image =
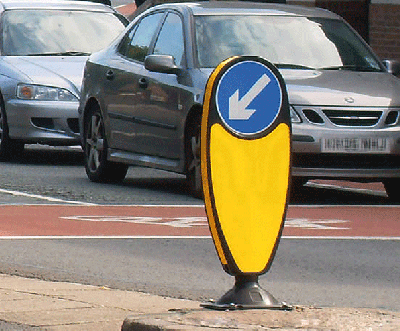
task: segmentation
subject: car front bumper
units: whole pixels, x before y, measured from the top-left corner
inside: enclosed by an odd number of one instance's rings
[[[378,181],[390,178],[400,178],[400,127],[396,126],[379,129],[373,128],[341,128],[337,130],[319,128],[315,128],[315,125],[301,125],[293,125],[292,152],[292,175],[297,177],[328,179],[341,179],[371,181]],[[366,141],[371,138],[375,139],[377,137],[385,142],[386,146],[385,150],[379,151],[369,151],[365,152],[348,150],[335,152],[323,150],[323,144],[328,139],[349,139],[350,141],[361,140]]]
[[[6,102],[5,106],[10,138],[19,140],[28,143],[43,143],[57,145],[79,145],[78,109],[79,101],[62,102],[58,101],[50,101],[24,100],[14,99]]]

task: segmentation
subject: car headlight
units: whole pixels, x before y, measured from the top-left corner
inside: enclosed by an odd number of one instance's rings
[[[301,119],[294,109],[292,108],[294,107],[290,106],[290,114],[291,122],[294,123],[301,123]]]
[[[77,97],[67,90],[60,88],[47,86],[26,84],[19,84],[17,87],[17,98],[27,100],[53,101],[76,101]]]

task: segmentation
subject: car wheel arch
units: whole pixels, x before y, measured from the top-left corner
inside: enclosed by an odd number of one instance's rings
[[[85,134],[84,130],[87,128],[85,128],[85,124],[87,121],[89,116],[91,116],[92,112],[95,110],[99,110],[104,122],[104,115],[102,111],[102,108],[99,101],[94,97],[90,97],[87,101],[84,108],[83,113],[83,129],[82,127],[83,133],[83,137]]]
[[[6,110],[3,95],[0,90],[0,99],[1,113],[0,118],[1,124],[0,143],[0,158],[3,160],[7,159],[15,155],[22,153],[24,146],[24,142],[12,139],[10,139],[9,134],[9,129]]]
[[[183,141],[186,142],[190,133],[190,131],[199,119],[201,120],[202,112],[202,108],[200,105],[196,105],[191,108],[191,109],[186,117],[185,127],[184,132],[184,137]],[[186,155],[187,151],[185,147],[184,154],[184,158],[186,161]]]
[[[4,110],[5,112],[5,102],[2,91],[0,89],[0,102],[1,106]]]
[[[1,117],[2,121],[4,116],[5,120],[4,123],[6,127],[4,129],[3,127],[0,129],[5,130],[3,129],[7,130],[7,116],[5,106],[5,102],[2,93],[0,89],[0,104],[2,112],[0,119]]]
[[[100,109],[100,105],[98,101],[93,97],[91,98],[89,98],[86,103],[83,112],[83,117],[84,121],[86,121],[88,116],[89,116],[91,111],[94,109]]]
[[[202,198],[202,187],[201,182],[199,146],[200,144],[200,130],[199,125],[201,125],[202,107],[198,106],[194,106],[189,113],[187,117],[184,134],[184,168],[186,177],[190,192],[194,197]]]

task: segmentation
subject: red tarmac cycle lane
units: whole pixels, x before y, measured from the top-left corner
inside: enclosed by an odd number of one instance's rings
[[[204,206],[103,206],[39,205],[1,205],[0,210],[0,237],[63,236],[126,236],[130,237],[187,236],[210,236]],[[400,239],[400,206],[289,206],[283,236],[316,237],[375,237]]]

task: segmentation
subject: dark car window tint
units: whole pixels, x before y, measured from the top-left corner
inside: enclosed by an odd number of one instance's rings
[[[155,46],[153,53],[156,54],[170,55],[174,56],[176,64],[181,65],[183,57],[184,51],[184,42],[182,26],[182,22],[179,16],[173,13],[169,13],[164,23],[157,40]]]
[[[2,54],[14,56],[23,55],[49,55],[67,53],[71,54],[86,53],[90,54],[105,47],[125,29],[124,23],[115,15],[111,13],[70,10],[13,10],[5,13],[3,18],[2,41]]]
[[[147,16],[141,20],[135,32],[131,42],[128,47],[125,55],[132,59],[137,60],[143,62],[145,57],[148,53],[151,42],[157,28],[164,13],[157,13],[152,15]]]

